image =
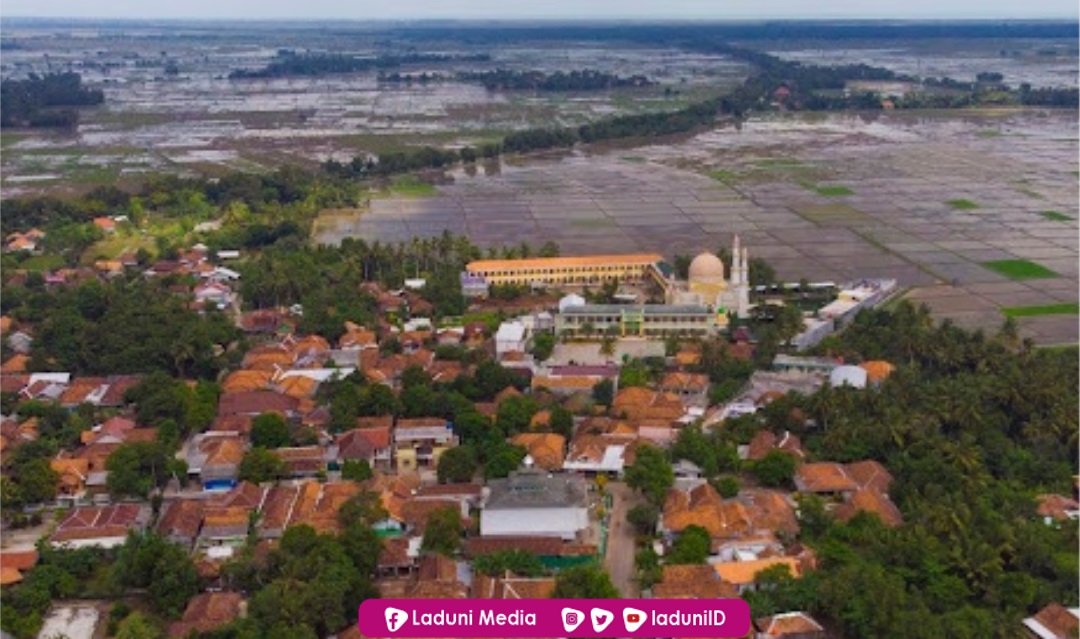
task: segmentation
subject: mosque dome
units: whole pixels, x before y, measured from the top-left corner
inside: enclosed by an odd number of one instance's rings
[[[694,283],[715,284],[724,282],[724,273],[725,271],[723,263],[715,254],[705,252],[700,254],[694,258],[689,267],[688,278],[690,282]]]

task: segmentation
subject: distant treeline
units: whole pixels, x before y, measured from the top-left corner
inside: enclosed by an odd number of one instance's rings
[[[571,147],[578,142],[590,143],[608,140],[651,137],[688,132],[698,128],[712,125],[719,114],[730,113],[734,107],[727,98],[703,101],[675,111],[611,117],[577,127],[561,128],[534,128],[508,134],[499,142],[484,144],[477,148],[465,147],[458,151],[426,147],[382,153],[375,158],[359,155],[346,164],[331,159],[323,165],[324,169],[335,176],[351,178],[382,177],[404,172],[449,166],[458,162],[474,162],[479,158],[490,159],[505,153],[521,153]]]
[[[23,80],[7,79],[0,82],[0,127],[61,127],[72,128],[78,123],[78,114],[74,107],[97,105],[104,101],[104,93],[100,90],[83,88],[80,74],[70,72],[43,76],[33,75]]]
[[[995,72],[981,72],[975,81],[960,81],[950,78],[924,78],[895,72],[889,69],[861,64],[822,66],[784,60],[764,52],[709,42],[696,42],[686,44],[689,49],[727,55],[754,65],[757,72],[729,97],[735,106],[734,112],[739,114],[771,103],[776,91],[782,87],[788,92],[783,101],[786,108],[797,110],[871,110],[883,108],[882,96],[870,91],[836,94],[826,92],[844,90],[850,81],[886,81],[907,82],[922,88],[892,100],[893,108],[960,108],[984,105],[1013,104],[1077,108],[1080,104],[1080,94],[1076,88],[1035,88],[1026,83],[1017,88],[1001,84],[1002,74]]]
[[[482,83],[488,90],[518,90],[522,89],[554,92],[600,90],[625,87],[636,87],[647,86],[655,84],[642,74],[625,77],[590,69],[569,72],[557,71],[551,74],[540,71],[518,71],[502,69],[487,71],[458,73],[457,78],[461,81]]]
[[[987,22],[955,21],[894,23],[869,21],[835,22],[803,21],[774,21],[758,23],[666,24],[622,24],[498,25],[489,27],[459,26],[408,27],[393,31],[392,35],[410,41],[455,41],[481,45],[528,41],[622,41],[670,46],[685,41],[695,41],[814,40],[824,42],[841,40],[920,39],[987,39],[1010,38],[1061,39],[1077,40],[1080,35],[1080,25],[1075,21]]]
[[[519,71],[503,69],[496,70],[459,72],[453,75],[427,72],[415,73],[388,72],[380,71],[377,78],[381,82],[410,84],[414,83],[425,84],[430,82],[455,81],[482,84],[487,90],[527,90],[549,92],[562,92],[607,90],[615,88],[651,86],[657,84],[642,74],[626,77],[590,69],[546,73],[542,71]]]
[[[676,111],[610,117],[574,128],[534,128],[508,134],[499,142],[463,148],[459,151],[427,147],[383,153],[376,157],[358,156],[348,163],[329,160],[323,168],[333,175],[348,178],[384,177],[398,173],[449,166],[458,162],[474,162],[480,158],[493,158],[505,153],[518,153],[570,147],[579,142],[587,143],[628,138],[643,138],[688,132],[712,124],[719,115],[742,117],[752,111],[770,109],[781,86],[786,89],[785,103],[791,108],[813,110],[884,109],[881,96],[875,92],[841,93],[850,81],[895,81],[918,82],[918,78],[897,73],[888,69],[861,64],[828,66],[806,65],[761,52],[720,43],[695,42],[683,44],[688,49],[727,55],[754,65],[756,71],[741,85],[727,95],[696,103]],[[987,87],[978,82],[964,84],[953,81],[953,85],[969,89],[952,93],[917,93],[894,101],[895,108],[952,108],[1004,102],[1053,106],[1077,106],[1077,89],[1033,89],[1027,84],[1016,90],[997,84]],[[998,78],[996,74],[988,73],[983,76],[984,81]],[[833,96],[819,91],[837,91]],[[484,72],[471,77],[485,77]]]
[[[487,54],[453,55],[425,53],[414,53],[368,57],[344,54],[316,53],[300,53],[290,50],[280,50],[277,55],[265,68],[257,70],[236,69],[230,73],[229,79],[272,78],[298,76],[316,76],[351,73],[395,68],[408,64],[425,64],[458,61],[488,61],[491,57]]]

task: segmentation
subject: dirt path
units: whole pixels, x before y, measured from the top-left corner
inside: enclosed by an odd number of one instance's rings
[[[607,487],[612,496],[613,500],[605,561],[605,566],[609,573],[613,583],[626,598],[639,598],[640,592],[635,577],[634,558],[636,553],[635,546],[635,538],[632,528],[626,521],[626,512],[640,500],[623,482],[609,482]]]

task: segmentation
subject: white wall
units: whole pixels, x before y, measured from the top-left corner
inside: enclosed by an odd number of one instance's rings
[[[588,516],[585,507],[567,507],[565,508],[543,508],[484,510],[481,513],[481,536],[543,536],[560,537],[567,540],[575,538],[577,532],[588,526]]]

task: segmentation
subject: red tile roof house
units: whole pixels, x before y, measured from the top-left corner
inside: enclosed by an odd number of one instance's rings
[[[372,469],[389,472],[392,466],[392,417],[358,418],[357,427],[336,436],[334,450],[334,458],[340,462],[364,460],[368,462]]]
[[[113,548],[123,544],[129,530],[143,530],[150,520],[151,512],[148,505],[134,504],[119,504],[105,507],[86,507],[73,509],[59,524],[49,540],[52,547],[73,549],[89,547]]]
[[[294,478],[307,478],[314,477],[327,470],[327,464],[329,456],[328,450],[320,446],[307,446],[303,447],[295,447],[279,448],[273,451],[283,461],[290,476]]]
[[[168,540],[189,550],[193,548],[198,539],[200,530],[202,526],[205,507],[203,500],[191,499],[178,499],[164,503],[162,510],[162,514],[155,528],[157,532]]]
[[[246,610],[246,604],[241,594],[233,592],[208,592],[197,595],[189,601],[183,616],[181,620],[170,624],[168,634],[169,638],[185,638],[194,633],[198,634],[207,633],[226,625],[243,616]]]
[[[1057,603],[1051,603],[1043,608],[1035,615],[1025,619],[1022,623],[1024,627],[1024,637],[1029,637],[1035,639],[1068,639],[1077,637],[1080,626],[1080,608],[1067,608]]]
[[[218,407],[218,417],[224,417],[234,415],[242,415],[257,416],[266,412],[277,412],[291,418],[295,416],[299,403],[298,399],[270,391],[240,391],[242,392],[226,393],[221,396]]]
[[[238,477],[239,467],[247,447],[247,439],[224,432],[210,431],[195,436],[190,444],[186,460],[188,465],[188,473],[190,477],[197,477],[204,483],[217,480],[234,480]]]

